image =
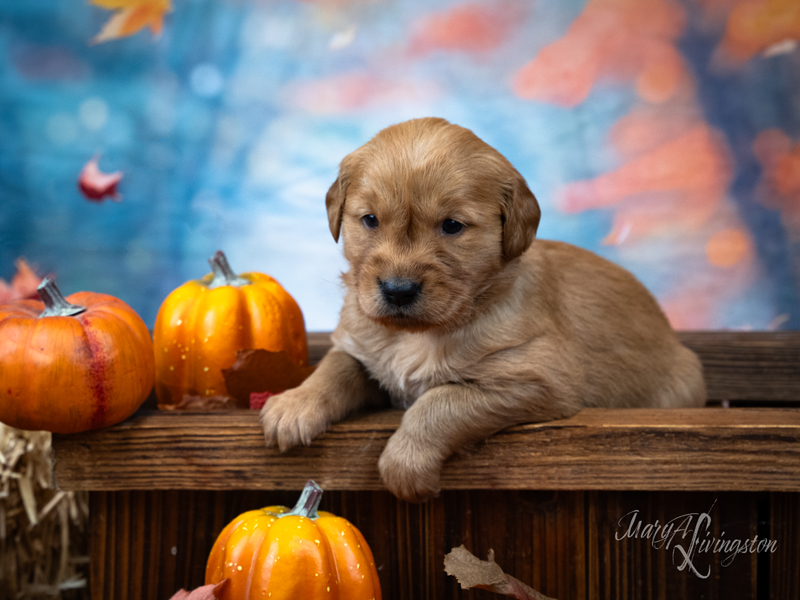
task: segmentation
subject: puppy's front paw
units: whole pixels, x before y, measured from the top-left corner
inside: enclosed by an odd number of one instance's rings
[[[310,445],[312,440],[324,431],[330,423],[323,408],[323,403],[316,397],[305,392],[302,387],[291,389],[270,398],[261,410],[260,420],[264,433],[266,445],[272,447],[277,445],[282,452],[299,445]]]
[[[379,461],[378,466],[383,482],[390,491],[398,497],[409,502],[422,502],[438,494],[440,490],[440,473],[444,458],[433,447],[425,447],[415,443],[399,430],[390,439]]]

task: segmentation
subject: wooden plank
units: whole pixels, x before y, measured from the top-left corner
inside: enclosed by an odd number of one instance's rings
[[[571,418],[547,423],[519,425],[500,432],[471,450],[447,461],[442,474],[442,489],[679,490],[800,491],[800,409],[732,409],[706,408],[679,410],[633,409],[620,410],[588,409]],[[211,490],[244,489],[298,490],[311,477],[326,489],[353,490],[383,490],[376,465],[387,440],[399,425],[403,412],[393,411],[360,414],[334,426],[311,445],[282,454],[264,446],[257,413],[249,411],[180,414],[153,412],[138,415],[115,427],[73,435],[53,435],[55,484],[65,490],[206,489]]]
[[[443,570],[444,554],[462,544],[484,557],[490,548],[495,550],[498,561],[505,569],[554,597],[584,599],[585,555],[583,551],[584,492],[499,492],[481,491],[445,491],[441,497],[424,504],[408,504],[385,492],[325,492],[321,508],[348,519],[361,530],[373,551],[384,600],[405,600],[411,598],[450,600],[467,597],[453,577],[448,577]],[[223,492],[185,491],[92,492],[92,524],[113,523],[113,527],[98,527],[92,546],[92,559],[98,558],[91,580],[93,598],[115,599],[164,600],[180,588],[190,589],[204,584],[205,562],[220,529],[241,512],[268,505],[293,505],[298,495],[292,492],[237,491]],[[131,530],[154,513],[162,515],[162,527],[147,528],[147,538],[135,545],[119,531]],[[489,600],[497,595],[475,590],[469,597]],[[538,578],[533,578],[533,562],[543,565]],[[141,574],[142,564],[147,580],[133,584]],[[114,562],[102,561],[104,555],[114,555]],[[187,505],[194,505],[195,511],[186,511]],[[134,597],[135,590],[147,590]],[[192,543],[175,543],[175,539]]]
[[[682,343],[697,353],[703,364],[709,398],[713,400],[745,400],[761,402],[772,401],[800,401],[800,332],[793,331],[777,332],[744,332],[718,331],[714,332],[678,332]]]
[[[307,332],[307,340],[309,352],[309,363],[313,365],[319,362],[331,346],[330,336],[331,332]]]
[[[760,402],[800,402],[800,332],[793,331],[779,332],[703,331],[680,331],[678,336],[682,343],[697,353],[703,364],[709,399],[713,401],[726,400]],[[310,361],[313,365],[320,360],[330,347],[330,332],[310,332],[308,336]]]
[[[705,598],[711,600],[726,600],[730,598],[765,598],[757,590],[757,564],[765,555],[748,554],[737,555],[728,563],[726,553],[715,553],[692,545],[694,530],[698,530],[699,540],[707,540],[706,532],[718,539],[737,540],[753,539],[757,522],[756,503],[760,494],[736,492],[719,493],[705,492],[678,493],[674,492],[588,492],[590,515],[586,524],[590,550],[588,565],[589,598]],[[709,516],[708,528],[699,524],[699,517],[703,512]],[[684,561],[682,551],[688,553],[696,573]],[[670,522],[673,526],[668,535],[663,534]]]
[[[553,598],[580,600],[584,598],[660,600],[667,598],[702,598],[721,600],[735,598],[795,600],[800,596],[797,533],[800,494],[731,492],[535,491],[450,490],[424,505],[406,504],[385,491],[325,492],[321,508],[344,517],[360,529],[372,548],[385,600],[456,600],[460,598],[491,600],[499,597],[483,591],[462,592],[455,579],[442,570],[444,554],[462,544],[482,559],[493,548],[498,564],[507,572]],[[268,505],[292,505],[298,497],[296,492],[238,491],[182,491],[92,492],[92,526],[98,525],[92,544],[92,597],[107,600],[165,600],[181,587],[189,589],[204,584],[205,562],[216,537],[226,523],[242,512]],[[692,556],[699,573],[710,575],[704,579],[681,567],[682,555],[673,549],[678,545],[688,551],[699,513],[708,512],[710,534],[721,540],[750,540],[755,533],[778,541],[776,553],[739,554],[728,564],[728,552],[696,551]],[[641,528],[638,535],[625,536],[632,510],[642,524],[684,523],[686,534],[676,526],[670,545]],[[121,532],[134,530],[143,521],[147,523],[144,540],[129,539]],[[160,526],[149,526],[155,514]]]
[[[114,528],[108,523],[109,509],[107,501],[111,494],[94,492],[89,495],[90,503],[90,540],[89,544],[90,556],[90,578],[89,576],[91,600],[103,600],[110,597],[107,588],[109,576],[113,571],[113,564],[110,564],[109,558],[113,555],[114,540],[112,534]]]
[[[774,493],[770,495],[768,513],[758,526],[763,527],[764,533],[759,532],[761,538],[776,540],[775,552],[766,553],[759,556],[767,561],[763,573],[759,571],[759,577],[769,581],[769,595],[759,596],[773,600],[800,600],[800,495],[795,494]],[[768,582],[759,581],[759,586]]]

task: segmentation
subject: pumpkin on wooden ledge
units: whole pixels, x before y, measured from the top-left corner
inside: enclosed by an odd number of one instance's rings
[[[308,481],[296,506],[291,510],[282,506],[272,506],[240,514],[225,527],[216,540],[207,563],[205,584],[215,584],[230,579],[219,597],[223,600],[298,600],[381,600],[381,590],[371,550],[359,530],[345,519],[318,509],[323,490],[313,481]]]
[[[156,360],[156,394],[160,408],[178,405],[185,395],[207,397],[228,395],[222,371],[231,367],[236,360],[238,350],[261,349],[277,352],[284,350],[296,365],[308,366],[308,352],[303,315],[296,302],[275,279],[263,273],[253,272],[235,275],[222,251],[218,251],[209,261],[213,271],[201,279],[189,281],[170,293],[159,309],[154,328],[154,341]]]
[[[133,414],[150,394],[154,383],[154,360],[152,342],[146,325],[136,312],[122,300],[106,294],[81,291],[64,298],[52,280],[46,277],[37,289],[43,301],[21,300],[0,307],[0,421],[18,429],[41,430],[65,434],[76,433],[116,424]]]

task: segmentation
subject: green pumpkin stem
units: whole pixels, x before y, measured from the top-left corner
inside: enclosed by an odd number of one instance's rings
[[[69,303],[60,292],[52,278],[46,277],[37,288],[40,297],[45,305],[45,309],[39,316],[39,318],[58,316],[74,316],[87,311],[85,307]]]
[[[279,518],[291,515],[305,517],[313,520],[319,518],[317,510],[319,506],[323,492],[322,488],[313,480],[309,480],[305,486],[298,501],[292,510],[286,513],[279,515]]]
[[[239,277],[231,268],[226,257],[220,249],[209,261],[214,276],[208,286],[211,289],[228,285],[239,287],[251,283],[246,279]]]

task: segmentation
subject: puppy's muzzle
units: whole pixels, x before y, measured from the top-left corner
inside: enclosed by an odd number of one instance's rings
[[[379,286],[383,297],[388,304],[399,307],[407,306],[415,302],[419,295],[421,284],[410,279],[396,278],[392,278],[385,280],[378,280]]]

